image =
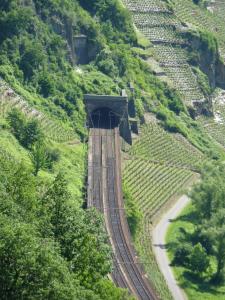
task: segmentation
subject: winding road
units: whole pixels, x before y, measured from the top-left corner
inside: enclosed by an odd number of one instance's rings
[[[167,255],[165,237],[166,237],[166,233],[170,224],[171,224],[171,220],[175,219],[187,205],[191,200],[184,194],[173,206],[170,210],[165,213],[162,218],[153,230],[152,234],[153,242],[153,250],[158,263],[160,269],[162,273],[175,300],[188,300],[183,290],[179,287],[171,269],[169,260]]]

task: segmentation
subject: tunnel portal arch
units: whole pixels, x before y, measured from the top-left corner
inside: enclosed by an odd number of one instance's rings
[[[96,108],[91,114],[91,122],[90,127],[95,128],[100,128],[111,129],[119,126],[120,120],[120,116],[114,112],[114,111],[107,107],[98,107],[100,108]]]
[[[129,123],[128,118],[128,100],[127,96],[119,96],[97,95],[88,95],[90,94],[84,96],[85,105],[87,114],[87,124],[89,128],[95,127],[102,126],[102,128],[113,128],[118,126],[120,130],[120,134],[124,139],[127,143],[131,144],[131,135]],[[101,115],[99,120],[99,114]]]

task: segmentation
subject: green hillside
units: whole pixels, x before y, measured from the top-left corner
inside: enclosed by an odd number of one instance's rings
[[[225,71],[224,60],[225,38],[224,19],[218,4],[214,5],[215,14],[209,11],[203,1],[155,0],[72,0],[1,0],[0,5],[0,211],[0,299],[106,300],[124,300],[133,298],[128,292],[115,286],[109,276],[113,267],[112,250],[109,245],[103,215],[94,209],[86,209],[87,183],[87,165],[88,133],[84,103],[84,94],[119,95],[124,88],[128,95],[130,117],[138,123],[139,135],[133,134],[133,145],[123,147],[123,186],[127,217],[135,247],[149,279],[161,300],[173,299],[159,270],[152,251],[151,238],[152,225],[166,208],[173,202],[201,175],[202,165],[208,162],[219,164],[225,160],[225,111],[224,107]],[[86,43],[85,53],[77,54],[78,39],[85,37]],[[79,64],[79,54],[86,61]]]

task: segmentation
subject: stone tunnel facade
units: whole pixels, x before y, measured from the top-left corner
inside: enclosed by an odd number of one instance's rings
[[[88,127],[90,128],[97,126],[95,121],[99,113],[99,120],[102,121],[101,126],[118,126],[119,128],[121,137],[128,143],[130,144],[132,143],[131,134],[129,123],[128,112],[128,100],[127,96],[119,96],[97,95],[91,95],[89,94],[84,96],[85,105],[86,107]]]

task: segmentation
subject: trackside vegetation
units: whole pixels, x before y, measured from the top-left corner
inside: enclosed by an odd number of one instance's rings
[[[0,212],[0,221],[1,225],[0,234],[0,258],[1,263],[0,298],[5,299],[105,299],[128,299],[126,292],[115,288],[111,282],[106,279],[106,275],[110,272],[112,266],[111,259],[111,254],[103,224],[103,219],[96,211],[91,209],[86,211],[78,207],[68,191],[64,175],[60,172],[48,186],[39,177],[35,177],[29,169],[22,163],[16,165],[12,158],[2,151],[0,162],[1,169]]]

